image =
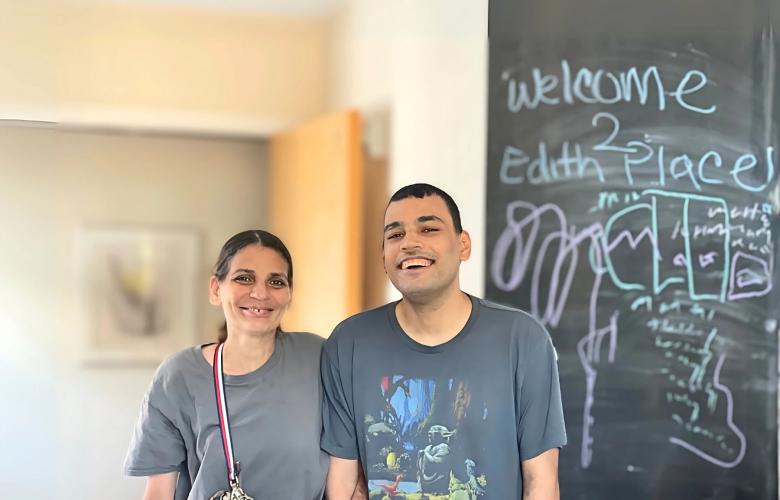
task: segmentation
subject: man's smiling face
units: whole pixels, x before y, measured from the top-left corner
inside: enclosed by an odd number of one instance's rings
[[[470,241],[467,232],[456,233],[451,215],[443,199],[434,194],[423,198],[410,197],[390,203],[385,212],[383,254],[385,271],[393,284],[406,298],[416,301],[428,302],[441,296],[449,290],[459,288],[458,277],[460,262],[468,259],[470,252]]]

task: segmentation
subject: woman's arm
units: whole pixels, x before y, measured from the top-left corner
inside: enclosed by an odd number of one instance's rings
[[[351,499],[352,500],[368,500],[368,492],[367,483],[363,471],[362,467],[358,467],[359,474],[359,478]]]
[[[329,500],[362,500],[367,499],[367,493],[365,480],[361,471],[360,462],[357,460],[342,459],[331,455],[326,484],[326,498]]]
[[[153,475],[148,477],[144,494],[143,500],[173,500],[175,492],[176,484],[179,472],[174,471],[174,472]]]

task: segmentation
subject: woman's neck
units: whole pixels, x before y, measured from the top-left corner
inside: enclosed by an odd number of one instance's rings
[[[228,334],[223,351],[223,370],[226,375],[243,375],[258,369],[265,364],[274,352],[277,332],[273,331],[260,334],[256,333],[243,333],[235,332]]]

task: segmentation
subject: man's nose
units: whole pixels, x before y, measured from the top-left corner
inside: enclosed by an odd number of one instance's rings
[[[416,234],[406,233],[404,236],[400,247],[402,251],[407,251],[421,248],[421,243]]]

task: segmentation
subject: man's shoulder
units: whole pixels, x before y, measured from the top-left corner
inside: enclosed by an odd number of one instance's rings
[[[327,343],[339,342],[347,340],[352,341],[358,336],[365,334],[368,331],[375,331],[377,327],[387,324],[388,320],[388,309],[393,304],[385,304],[378,307],[358,313],[347,318],[338,324],[327,341]]]
[[[527,312],[517,308],[490,301],[486,299],[478,298],[482,311],[481,316],[483,320],[500,325],[506,325],[512,327],[507,330],[518,334],[527,335],[541,340],[551,338],[545,327],[535,318]]]
[[[538,324],[538,321],[530,314],[521,309],[490,301],[483,298],[477,298],[485,314],[494,318],[525,322]]]
[[[323,351],[323,356],[337,365],[350,362],[358,345],[364,344],[368,338],[376,339],[377,335],[381,335],[388,323],[387,308],[391,306],[388,304],[356,314],[347,318],[337,325],[324,344]]]

